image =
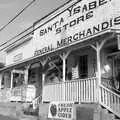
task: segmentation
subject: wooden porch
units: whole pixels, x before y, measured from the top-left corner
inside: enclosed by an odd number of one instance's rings
[[[120,94],[115,93],[114,91],[108,88],[102,84],[98,84],[98,79],[97,77],[93,77],[93,78],[82,79],[78,79],[70,81],[66,81],[66,82],[52,84],[44,85],[42,100],[43,102],[60,101],[70,101],[78,103],[99,103],[99,104],[107,109],[116,115],[120,117]]]
[[[66,101],[83,102],[97,102],[97,96],[96,92],[97,88],[97,78],[89,78],[87,79],[79,79],[68,81],[63,82],[59,83],[51,84],[44,85],[43,90],[43,99],[42,97],[43,102],[46,101],[44,102],[51,101]]]
[[[43,93],[42,97],[40,96],[39,96],[36,98],[33,97],[28,95],[28,90],[30,93],[34,92],[33,88],[29,86],[22,86],[11,89],[4,89],[0,91],[0,101],[3,102],[11,102],[9,101],[16,102],[28,102],[32,103],[34,108],[36,108],[41,102],[42,99],[42,102],[61,101],[71,101],[77,103],[87,103],[91,104],[98,103],[102,106],[116,115],[120,117],[120,94],[114,93],[116,92],[108,88],[103,84],[98,84],[98,78],[96,77],[91,77],[93,78],[81,79],[76,79],[74,80],[50,84],[48,84],[44,85],[43,89]]]
[[[32,100],[36,98],[35,97],[34,93],[35,95],[35,90],[33,86],[25,85],[23,86],[16,87],[11,89],[12,88],[2,89],[0,91],[0,101],[3,102],[31,102],[34,101]]]

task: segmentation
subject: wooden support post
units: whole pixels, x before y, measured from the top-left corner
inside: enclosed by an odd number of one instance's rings
[[[45,71],[43,71],[42,76],[42,88],[44,86],[45,78]],[[46,60],[40,61],[42,65],[43,69],[46,64],[48,60],[49,59],[44,59]]]
[[[118,48],[120,51],[120,34],[117,34],[117,42]]]
[[[101,83],[101,65],[100,54],[100,50],[98,42],[97,45],[97,52],[96,50],[97,54],[97,71],[98,81],[98,85],[102,84]]]
[[[12,70],[11,72],[11,85],[10,87],[12,90],[13,86],[13,74],[14,74]]]
[[[43,71],[42,76],[42,97],[43,99],[43,94],[45,81],[45,71]],[[43,68],[44,68],[48,60],[48,58],[44,60],[42,60],[40,61]],[[43,104],[43,100],[42,98],[42,102]]]
[[[71,51],[67,51],[69,52],[65,52],[61,55],[60,56],[63,61],[63,82],[65,82],[66,78],[66,60]]]
[[[0,90],[2,88],[2,84],[3,74],[1,71],[0,76]]]
[[[98,40],[95,45],[91,44],[90,46],[95,50],[96,50],[97,64],[97,74],[98,82],[97,80],[98,84],[97,82],[97,87],[98,93],[97,91],[96,96],[99,102],[100,100],[100,95],[101,97],[100,93],[101,95],[100,91],[101,79],[101,66],[100,53],[101,49],[105,43],[106,41],[105,40],[100,43],[99,42]]]
[[[68,56],[70,53],[70,51],[66,52],[65,54],[65,52],[61,55],[60,56],[63,61],[63,100],[64,102],[66,98],[65,97],[65,88],[66,74],[66,60]]]
[[[24,80],[26,86],[28,84],[28,80],[29,72],[30,65],[27,65],[25,68],[24,74],[24,78],[25,82]]]
[[[44,88],[45,78],[45,73],[42,73],[42,97],[43,95]],[[43,100],[42,98],[42,102],[43,104]]]
[[[66,76],[66,57],[63,57],[63,82],[65,82]]]
[[[105,43],[106,41],[105,40],[100,43],[99,42],[98,40],[95,45],[91,45],[93,44],[89,45],[94,49],[96,50],[96,52],[97,56],[96,54],[97,60],[97,71],[98,83],[101,84],[101,66],[100,53],[101,49]]]

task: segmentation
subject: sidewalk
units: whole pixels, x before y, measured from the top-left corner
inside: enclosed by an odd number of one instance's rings
[[[4,116],[0,115],[0,120],[19,120],[11,117],[5,116]]]

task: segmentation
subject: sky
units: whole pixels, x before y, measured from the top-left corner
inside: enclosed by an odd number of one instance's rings
[[[52,11],[65,3],[70,0],[37,0],[28,8],[18,17],[2,31],[0,31],[0,44],[1,44],[7,41],[24,30],[29,27],[32,26],[33,23]],[[33,0],[0,0],[0,28],[1,28],[18,13],[27,5]]]

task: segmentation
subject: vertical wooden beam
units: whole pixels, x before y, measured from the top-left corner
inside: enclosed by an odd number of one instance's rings
[[[101,50],[106,41],[106,40],[102,41],[101,40],[101,44],[98,40],[96,43],[97,44],[92,45],[94,44],[89,45],[95,50],[96,50],[97,64],[97,75],[96,75],[98,79],[98,80],[97,83],[98,81],[97,86],[97,90],[98,92],[96,94],[97,100],[100,101],[101,94],[100,90],[101,80],[101,66],[100,53]]]
[[[11,85],[10,87],[12,90],[13,86],[13,74],[14,74],[12,70],[11,72]]]
[[[60,56],[60,57],[63,61],[63,82],[65,82],[66,76],[66,60],[71,51],[66,51],[68,52],[63,52]]]
[[[97,58],[97,71],[98,81],[98,85],[102,84],[101,83],[101,66],[100,53],[101,48],[99,47],[99,43],[97,42],[96,46]]]
[[[66,57],[64,57],[62,58],[63,62],[63,82],[65,82],[66,76]]]
[[[43,71],[42,74],[42,97],[43,99],[43,94],[45,81],[45,71]],[[40,62],[43,68],[44,68],[49,58],[48,58],[44,60],[40,60]],[[43,100],[42,98],[42,102],[43,104]]]
[[[62,87],[63,91],[62,89],[63,93],[63,99],[61,99],[65,101],[66,97],[65,99],[65,84],[64,84],[66,80],[66,60],[71,51],[66,51],[68,52],[63,52],[60,56],[63,61],[63,89]]]
[[[95,50],[96,50],[97,64],[97,71],[98,83],[101,84],[101,66],[100,53],[101,50],[106,41],[106,40],[102,41],[101,40],[101,44],[98,40],[95,45],[91,44],[90,46]]]
[[[69,52],[63,52],[60,56],[63,61],[63,82],[65,82],[66,78],[66,60],[71,51],[67,51]]]
[[[3,74],[1,71],[0,76],[0,90],[2,88],[2,84]]]
[[[45,80],[45,73],[42,73],[42,97],[43,95],[44,88]],[[43,104],[43,100],[42,98],[42,102]]]
[[[66,78],[66,57],[64,57],[63,60],[63,82],[65,82]]]
[[[117,42],[118,48],[120,51],[120,34],[117,34]]]
[[[62,91],[63,97],[62,95],[62,100],[65,101],[65,87],[66,75],[66,59],[67,57],[64,52],[61,56],[60,54],[60,56],[63,61],[63,67],[62,65],[63,69],[63,78],[62,83],[63,81]]]
[[[29,70],[30,66],[31,65],[28,65],[25,67],[24,76],[25,74],[24,80],[25,78],[25,85],[29,84],[28,83]]]
[[[44,68],[48,60],[49,59],[44,59],[46,60],[42,60],[40,61],[43,68]],[[42,75],[42,86],[43,84],[42,88],[44,86],[45,78],[45,72],[43,72]]]

